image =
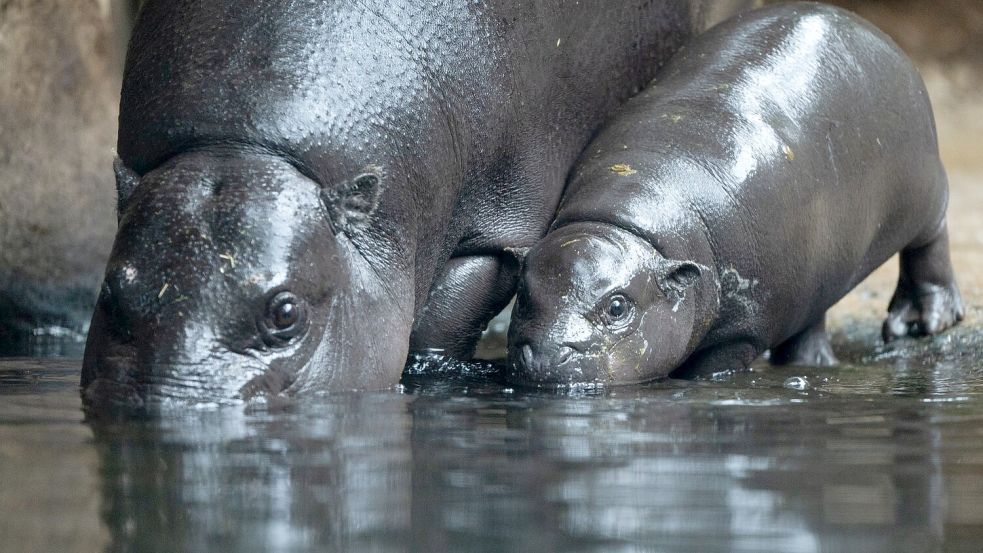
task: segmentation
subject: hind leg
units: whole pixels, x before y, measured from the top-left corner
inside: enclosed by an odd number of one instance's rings
[[[882,335],[885,342],[906,336],[920,336],[936,334],[958,323],[964,316],[964,309],[951,266],[947,228],[944,223],[939,233],[929,243],[915,247],[906,247],[900,254],[900,275],[897,288],[889,304],[888,316],[883,326]]]
[[[775,365],[818,366],[831,366],[839,363],[832,349],[826,329],[824,316],[820,321],[791,337],[771,350],[770,362]]]

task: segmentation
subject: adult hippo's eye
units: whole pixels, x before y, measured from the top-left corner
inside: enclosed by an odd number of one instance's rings
[[[286,291],[281,291],[272,296],[268,301],[261,328],[264,340],[269,346],[275,347],[285,345],[304,332],[306,320],[306,310],[302,301],[293,294]]]
[[[604,305],[602,317],[606,325],[611,326],[620,326],[626,324],[631,318],[633,310],[633,305],[630,299],[622,294],[615,294],[607,299],[606,305]]]

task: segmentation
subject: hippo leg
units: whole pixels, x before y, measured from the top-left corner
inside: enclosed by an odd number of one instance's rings
[[[770,361],[773,365],[818,366],[832,366],[839,363],[834,354],[826,329],[825,316],[819,322],[798,333],[772,349]]]
[[[716,374],[746,370],[762,351],[753,344],[744,340],[734,340],[695,353],[680,367],[671,373],[672,378],[704,378],[711,377]]]
[[[432,287],[428,301],[416,323],[411,337],[410,352],[441,350],[444,355],[466,360],[473,355],[477,341],[491,319],[505,307],[513,295],[518,278],[519,266],[512,256],[479,255],[454,257],[449,260],[440,276]]]
[[[951,266],[947,228],[944,222],[939,232],[929,242],[907,247],[900,252],[900,276],[896,290],[889,304],[888,316],[881,330],[885,343],[905,336],[920,336],[936,334],[954,325],[964,318],[964,309]]]

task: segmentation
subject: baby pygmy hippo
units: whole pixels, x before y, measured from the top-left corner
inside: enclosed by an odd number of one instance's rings
[[[928,96],[916,69],[892,41],[868,23],[841,9],[810,3],[792,3],[753,11],[716,27],[687,45],[644,92],[628,102],[597,136],[574,172],[550,233],[527,254],[509,335],[510,379],[527,384],[598,382],[625,384],[672,376],[694,376],[744,367],[769,348],[773,363],[827,365],[836,363],[825,329],[825,312],[872,271],[900,250],[901,275],[883,329],[883,339],[938,333],[962,320],[963,308],[950,263],[945,215],[948,193]]]

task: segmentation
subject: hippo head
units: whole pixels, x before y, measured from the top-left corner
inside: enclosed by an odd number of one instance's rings
[[[690,351],[693,339],[696,309],[693,292],[705,269],[694,262],[665,259],[648,242],[631,233],[614,226],[598,223],[577,223],[554,230],[527,254],[509,332],[509,376],[515,382],[534,385],[585,383],[628,384],[664,377],[681,363]]]
[[[117,162],[120,225],[87,342],[82,378],[83,396],[89,403],[144,406],[179,403],[236,402],[260,395],[290,394],[307,389],[346,389],[392,382],[393,374],[376,374],[380,367],[400,366],[407,353],[399,340],[386,340],[387,333],[408,334],[397,322],[359,318],[359,311],[398,313],[399,308],[352,240],[372,217],[382,185],[380,170],[370,167],[329,187],[321,186],[285,159],[265,153],[189,151],[140,176]],[[352,335],[377,335],[380,346],[370,351],[355,351],[345,343]]]

